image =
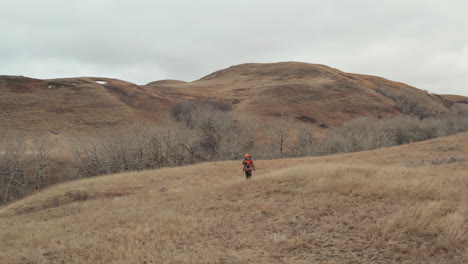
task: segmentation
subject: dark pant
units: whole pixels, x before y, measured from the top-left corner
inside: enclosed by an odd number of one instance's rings
[[[252,175],[252,170],[245,170],[246,178],[246,179],[250,179]]]

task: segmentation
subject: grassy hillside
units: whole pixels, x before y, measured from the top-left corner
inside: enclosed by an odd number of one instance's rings
[[[172,101],[179,99],[209,101],[231,105],[235,114],[239,117],[249,119],[256,118],[259,122],[270,123],[284,113],[288,114],[294,117],[298,123],[304,123],[316,128],[321,124],[330,125],[339,125],[348,120],[364,116],[383,117],[398,114],[400,110],[393,98],[378,92],[384,89],[390,93],[398,93],[405,97],[411,97],[429,109],[439,112],[445,112],[449,109],[440,98],[405,84],[373,76],[346,73],[336,69],[323,65],[294,62],[283,62],[279,63],[253,63],[237,65],[215,72],[196,81],[188,83],[150,83],[147,87],[153,88],[159,95]]]
[[[242,64],[218,71],[196,81],[188,82],[169,80],[158,81],[142,86],[119,80],[106,78],[76,78],[41,80],[17,76],[0,76],[0,121],[3,127],[30,132],[49,131],[61,133],[72,131],[91,131],[100,128],[125,126],[136,119],[142,119],[157,122],[176,104],[189,100],[199,102],[209,102],[225,106],[236,119],[256,120],[260,124],[266,124],[277,121],[281,114],[286,113],[296,120],[296,125],[307,125],[319,131],[319,125],[326,126],[340,125],[345,121],[358,117],[366,116],[381,117],[390,116],[403,112],[397,98],[409,97],[424,108],[438,113],[448,111],[447,101],[410,86],[378,77],[346,73],[323,65],[292,62],[266,64]]]
[[[78,78],[43,80],[12,76],[0,76],[0,121],[3,129],[9,129],[35,133],[52,131],[56,134],[73,131],[79,131],[83,132],[101,128],[121,126],[127,124],[136,118],[154,120],[160,115],[162,110],[166,111],[169,107],[163,99],[155,97],[137,85],[118,80],[106,78]]]
[[[468,257],[468,199],[466,191],[468,184],[468,132],[452,136],[414,144],[372,151],[323,157],[283,160],[257,161],[257,170],[252,181],[244,181],[239,161],[231,162],[204,163],[193,166],[105,176],[58,185],[0,209],[0,263],[463,263]]]

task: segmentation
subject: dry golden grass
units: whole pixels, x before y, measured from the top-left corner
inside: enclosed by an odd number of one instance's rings
[[[468,133],[390,149],[324,157],[285,160],[257,161],[258,168],[252,181],[244,181],[239,162],[221,162],[200,164],[193,166],[105,176],[58,185],[0,209],[0,263],[465,263],[468,258],[468,197],[466,191],[468,184],[468,165],[466,161],[434,165],[423,163],[419,166],[409,166],[405,163],[412,157],[429,160],[436,157],[468,155]]]

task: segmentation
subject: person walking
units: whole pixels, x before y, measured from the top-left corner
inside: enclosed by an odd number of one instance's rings
[[[242,161],[243,167],[243,172],[245,172],[246,178],[248,180],[251,178],[252,174],[252,170],[255,171],[255,165],[250,154],[245,154],[244,156],[245,158],[243,162]]]

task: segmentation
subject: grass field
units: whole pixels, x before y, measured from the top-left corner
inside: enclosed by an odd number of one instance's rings
[[[245,181],[239,161],[205,163],[192,166],[104,176],[58,185],[0,209],[0,263],[465,263],[468,258],[468,132],[452,136],[414,144],[378,150],[323,157],[283,160],[257,161],[257,169],[251,181]]]

